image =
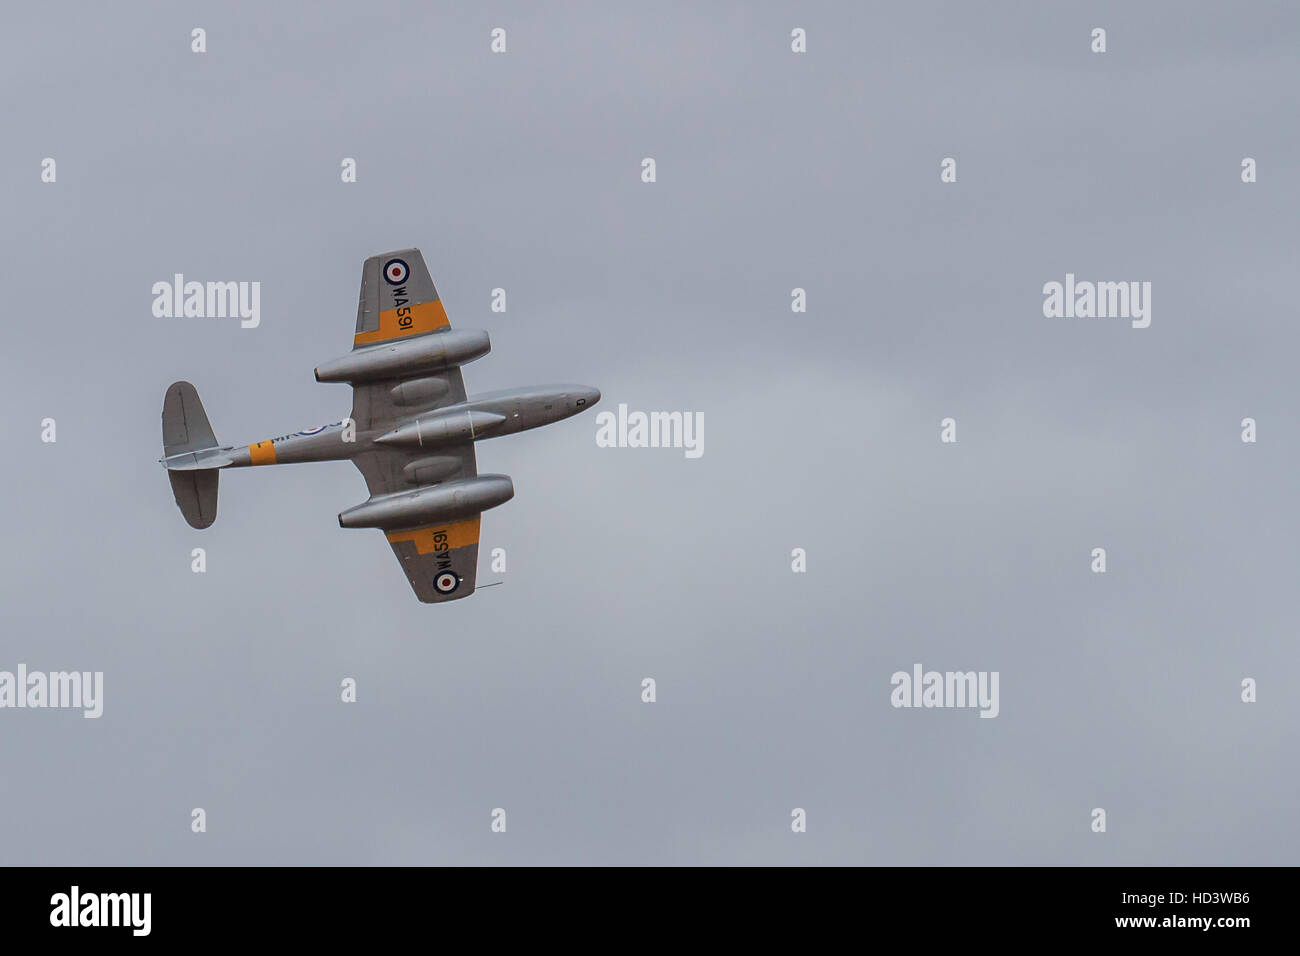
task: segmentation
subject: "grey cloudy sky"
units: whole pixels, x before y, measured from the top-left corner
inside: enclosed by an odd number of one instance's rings
[[[6,8],[0,42],[8,343],[3,351],[5,547],[0,552],[0,669],[103,670],[104,717],[62,711],[0,710],[0,862],[57,864],[418,863],[1294,864],[1296,610],[1296,237],[1300,12],[1287,4],[311,4],[157,4]],[[445,606],[418,605],[380,533],[339,530],[334,515],[367,497],[362,477],[346,462],[224,474],[216,526],[198,533],[183,523],[158,464],[163,390],[182,377],[197,385],[219,440],[238,444],[341,418],[351,406],[347,386],[315,384],[312,367],[349,349],[362,259],[411,244],[422,248],[454,325],[489,329],[495,350],[465,371],[470,392],[563,380],[599,385],[603,406],[704,412],[706,453],[596,448],[594,415],[479,446],[479,469],[513,475],[517,498],[484,516],[483,547],[508,549],[506,585]],[[999,670],[1001,714],[891,708],[889,675],[919,662],[935,670]],[[1044,319],[1041,286],[1066,274],[1153,283],[1151,328],[1115,319]],[[179,272],[192,279],[261,281],[262,323],[152,317],[150,286]],[[494,26],[508,30],[508,54],[487,51]],[[956,418],[959,442],[940,444],[939,420]],[[808,30],[808,54],[789,52],[792,27]],[[958,159],[958,183],[938,182],[944,156]],[[1108,549],[1108,573],[1089,573],[1092,548]],[[359,182],[340,183],[341,158],[357,158]],[[493,807],[508,810],[508,834],[488,831]],[[1108,29],[1108,53],[1088,51],[1094,26]],[[1258,419],[1259,443],[1239,441],[1243,417]],[[1107,809],[1108,833],[1089,832],[1091,808]],[[190,808],[207,810],[208,833],[190,833]],[[1258,160],[1259,182],[1241,184],[1242,157]],[[658,703],[640,703],[641,678],[657,679]],[[808,833],[790,833],[791,808],[807,809]],[[658,160],[658,183],[640,183],[643,156]],[[1242,678],[1259,680],[1259,702],[1240,702]],[[791,548],[807,548],[808,573],[791,573]],[[808,313],[790,313],[794,286],[808,289]],[[207,29],[207,54],[190,53],[192,27]],[[508,314],[488,309],[496,286],[509,290]],[[190,573],[194,546],[207,548],[208,573]],[[339,681],[351,676],[360,701],[340,704]],[[57,419],[57,444],[38,441],[44,417]],[[58,160],[56,184],[38,178],[45,156]]]

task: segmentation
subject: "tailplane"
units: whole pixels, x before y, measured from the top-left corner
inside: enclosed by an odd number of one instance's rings
[[[210,526],[215,522],[218,493],[219,472],[216,468],[207,470],[169,471],[168,475],[175,500],[189,525],[200,530]]]
[[[230,462],[222,454],[194,386],[185,381],[173,383],[166,392],[162,415],[164,459],[175,500],[187,522],[194,528],[207,528],[215,522],[218,492],[219,467]]]
[[[192,384],[182,381],[171,384],[165,395],[162,417],[164,455],[167,459],[186,452],[192,452],[217,447],[217,442],[196,390]]]

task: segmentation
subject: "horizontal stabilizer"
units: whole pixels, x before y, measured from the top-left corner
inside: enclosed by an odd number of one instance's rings
[[[195,388],[190,382],[181,381],[171,384],[165,395],[162,419],[164,457],[216,447],[217,442]]]
[[[201,529],[211,526],[215,520],[218,494],[218,468],[230,463],[230,458],[217,448],[217,442],[194,386],[182,381],[171,384],[165,395],[162,416],[164,459],[175,500],[186,520],[192,527]]]
[[[198,529],[208,528],[215,521],[218,495],[219,471],[215,469],[167,472],[176,502],[189,525]]]

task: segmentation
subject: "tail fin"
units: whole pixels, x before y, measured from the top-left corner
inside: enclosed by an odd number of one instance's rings
[[[183,381],[172,384],[166,392],[162,415],[163,444],[165,460],[184,454],[190,463],[188,468],[177,469],[178,462],[165,461],[175,500],[187,522],[194,528],[207,528],[215,521],[218,492],[218,469],[196,466],[198,457],[192,453],[219,447],[194,386]]]

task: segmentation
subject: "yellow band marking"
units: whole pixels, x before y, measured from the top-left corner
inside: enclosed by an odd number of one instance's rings
[[[479,543],[481,517],[471,519],[447,524],[397,532],[386,533],[387,540],[391,543],[410,541],[414,543],[418,554],[427,554],[437,550],[449,550]],[[435,540],[438,535],[446,536]]]
[[[354,347],[438,330],[450,326],[449,320],[440,299],[432,301],[385,311],[379,312],[379,326],[375,330],[359,333],[354,336]]]
[[[248,446],[251,465],[271,465],[276,464],[276,452],[272,441],[267,440]]]

